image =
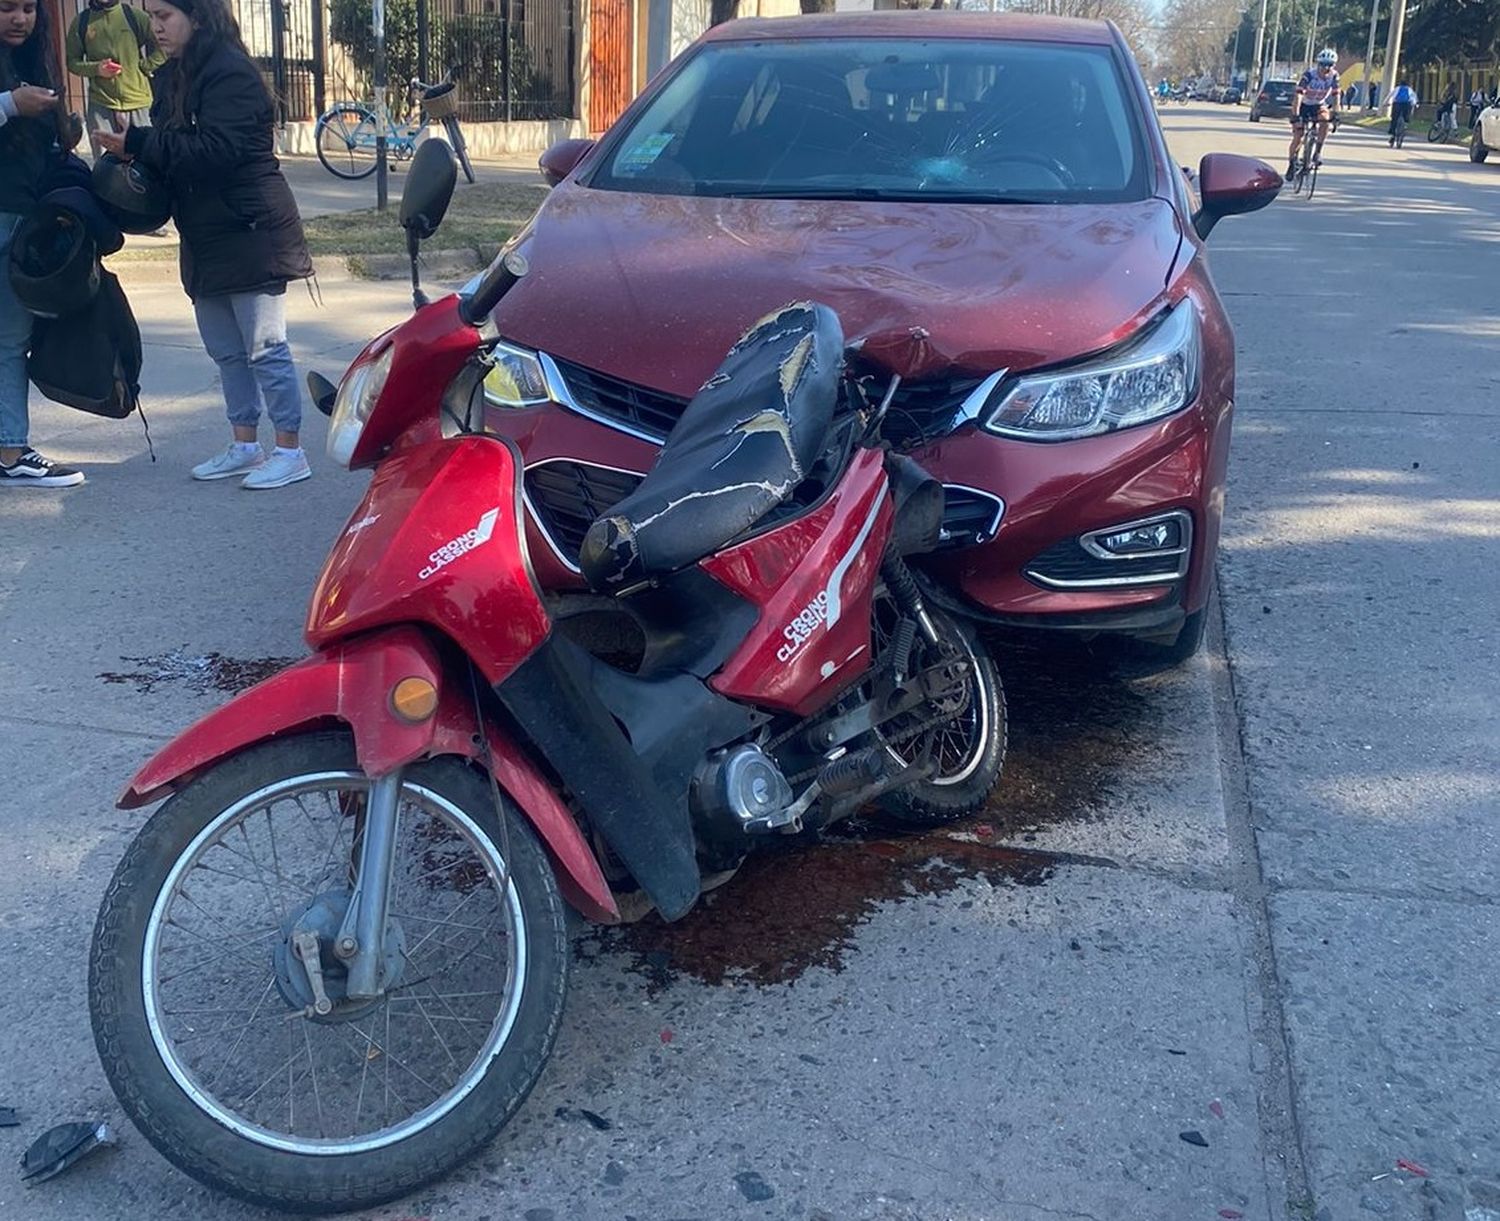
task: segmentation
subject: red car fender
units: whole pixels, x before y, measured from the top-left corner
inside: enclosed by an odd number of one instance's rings
[[[322,724],[345,724],[353,731],[360,768],[374,776],[419,759],[447,754],[484,761],[473,708],[462,683],[447,682],[432,644],[416,628],[395,628],[319,653],[262,682],[193,724],[144,765],[118,800],[123,809],[152,803],[179,789],[204,768],[254,744]],[[618,909],[594,855],[565,806],[525,753],[496,724],[485,727],[497,782],[524,812],[548,851],[565,898],[587,919],[610,924],[619,920]],[[416,726],[398,718],[390,708],[390,691],[399,680],[409,677],[425,678],[440,689],[439,710]]]

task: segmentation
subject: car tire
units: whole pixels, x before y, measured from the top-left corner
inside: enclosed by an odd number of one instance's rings
[[[1129,655],[1147,664],[1154,673],[1173,669],[1187,662],[1200,651],[1205,637],[1210,613],[1214,603],[1212,595],[1206,605],[1185,618],[1175,638],[1169,643],[1158,640],[1140,639],[1130,642]]]
[[[1479,133],[1476,129],[1471,139],[1469,154],[1472,163],[1483,163],[1487,158],[1489,149],[1480,138]]]
[[[1260,120],[1260,115],[1253,111],[1249,114],[1249,121],[1252,123],[1258,123]]]

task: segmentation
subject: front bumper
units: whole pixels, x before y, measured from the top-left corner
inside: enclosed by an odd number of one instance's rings
[[[998,437],[969,426],[913,455],[939,479],[991,491],[1004,498],[1006,510],[999,528],[989,543],[930,556],[922,563],[938,596],[950,609],[1003,626],[1085,633],[1115,633],[1157,638],[1169,635],[1206,602],[1222,512],[1230,410],[1199,403],[1162,422],[1103,436],[1049,444]],[[1090,532],[1173,512],[1184,514],[1192,535],[1182,557],[1139,579],[1119,580],[1119,575],[1132,572],[1130,564],[1082,566],[1075,572],[1039,571],[1038,558]]]

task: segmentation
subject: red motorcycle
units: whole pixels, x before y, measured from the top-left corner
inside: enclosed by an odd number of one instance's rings
[[[822,306],[793,305],[754,325],[683,413],[644,480],[587,526],[577,560],[586,591],[540,583],[525,546],[520,451],[487,423],[483,382],[495,369],[490,313],[527,268],[512,251],[466,293],[426,304],[415,278],[416,245],[435,228],[455,185],[451,157],[433,141],[414,160],[403,201],[418,312],[362,351],[336,388],[316,381],[315,396],[331,409],[330,450],[374,477],[324,565],[307,617],[311,656],[196,723],[142,768],[120,800],[128,808],[166,799],[129,848],[101,905],[90,964],[90,1009],[103,1066],[125,1111],[165,1157],[204,1182],[263,1205],[311,1212],[369,1206],[408,1192],[479,1150],[514,1114],[542,1072],[561,1022],[569,962],[564,903],[591,921],[616,922],[625,906],[678,918],[768,836],[814,832],[874,801],[911,824],[936,824],[974,811],[992,790],[1003,759],[1006,715],[998,676],[968,627],[926,605],[903,557],[938,545],[943,488],[878,440],[882,406],[840,393],[845,348],[836,317]]]

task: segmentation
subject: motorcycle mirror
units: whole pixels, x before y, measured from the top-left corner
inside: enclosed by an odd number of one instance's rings
[[[337,393],[337,387],[323,375],[315,372],[309,372],[306,379],[308,389],[314,404],[321,413],[331,417]]]
[[[419,241],[429,239],[440,225],[450,203],[457,182],[457,168],[453,150],[442,140],[435,137],[425,141],[414,156],[403,191],[399,215],[400,224],[406,229],[409,237]]]

